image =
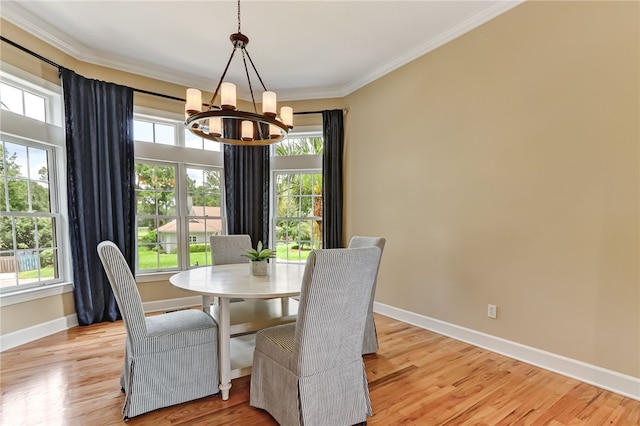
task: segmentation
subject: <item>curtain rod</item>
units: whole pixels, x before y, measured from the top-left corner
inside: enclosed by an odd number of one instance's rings
[[[3,36],[0,36],[1,41],[5,42],[14,47],[50,65],[56,67],[60,71],[63,67],[56,63],[10,40]],[[135,92],[150,95],[167,99],[185,102],[185,99],[173,96],[146,90],[129,87]],[[321,114],[323,111],[306,111],[304,112],[294,112],[294,116],[295,115]]]

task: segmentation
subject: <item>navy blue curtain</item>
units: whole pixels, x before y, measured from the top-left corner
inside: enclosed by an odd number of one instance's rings
[[[110,240],[119,246],[131,268],[134,264],[135,254],[135,213],[133,123],[133,89],[119,85],[85,78],[70,70],[61,68],[64,101],[67,162],[67,182],[70,238],[74,286],[74,296],[79,325],[85,325],[105,321],[113,321],[121,318],[108,281],[97,254],[96,247],[102,240]]]
[[[225,194],[227,217],[227,231],[229,235],[240,234],[249,234],[254,248],[260,240],[265,246],[269,246],[269,195],[270,173],[270,155],[268,146],[246,146],[224,145],[224,160]],[[225,120],[225,135],[238,135],[240,122],[236,120]]]
[[[326,110],[322,112],[323,120],[323,137],[324,141],[323,154],[323,248],[327,249],[343,247],[342,241],[343,229],[343,173],[344,137],[343,110]]]

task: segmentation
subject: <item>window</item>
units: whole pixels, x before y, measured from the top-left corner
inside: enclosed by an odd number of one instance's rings
[[[58,252],[56,225],[59,219],[56,209],[52,209],[49,175],[51,149],[3,141],[0,147],[2,184],[0,195],[1,202],[0,211],[4,214],[0,219],[0,285],[3,290],[42,284],[59,278],[57,262]]]
[[[178,269],[178,218],[176,212],[176,167],[172,165],[159,165],[147,163],[136,163],[136,185],[135,189],[136,195],[137,240],[138,244],[137,269],[141,271],[158,271],[168,269]]]
[[[3,63],[0,73],[0,109],[14,114],[50,124],[58,127],[62,127],[62,99],[60,86],[54,84],[34,76],[8,64]],[[49,137],[41,142],[64,146],[64,138],[59,139]],[[27,137],[31,137],[29,128],[25,128],[17,134]],[[42,140],[38,136],[35,140]]]
[[[217,142],[212,141],[199,137],[195,135],[185,128],[184,124],[174,119],[167,119],[155,116],[149,115],[136,114],[134,121],[134,135],[136,142],[143,142],[183,147],[201,150],[221,152],[221,144]]]
[[[209,151],[214,151],[221,152],[222,148],[220,143],[199,137],[195,135],[185,128],[184,133],[185,147],[190,148],[201,149]]]
[[[2,114],[0,134],[0,291],[3,295],[26,289],[31,289],[59,283],[68,278],[69,263],[60,261],[68,258],[68,243],[63,225],[61,206],[65,205],[64,190],[58,183],[64,181],[64,137],[61,126],[61,96],[59,87],[5,64],[0,74],[0,99]]]
[[[219,170],[190,166],[165,165],[137,162],[136,167],[137,233],[138,249],[137,270],[141,272],[152,272],[181,269],[181,253],[188,253],[187,260],[189,267],[211,265],[209,237],[223,232],[221,189],[220,184],[221,174]],[[183,196],[178,195],[186,192],[186,214],[181,215],[178,205]],[[184,169],[185,179],[176,179],[176,174]],[[177,181],[186,182],[186,191],[176,184]],[[181,243],[185,237],[189,244]]]
[[[152,114],[136,114],[134,122],[134,138],[136,142],[136,158],[137,242],[137,260],[136,269],[139,274],[179,270],[211,264],[210,236],[224,232],[223,199],[221,190],[222,172],[222,155],[219,149],[184,131],[184,124],[176,118],[157,117]],[[150,143],[167,145],[161,149]],[[169,144],[169,135],[173,135],[175,139]]]
[[[311,250],[321,248],[322,236],[322,177],[321,170],[322,138],[317,132],[306,135],[302,134],[294,135],[286,139],[274,147],[274,154],[279,161],[271,161],[275,166],[273,172],[272,188],[273,198],[273,222],[271,234],[277,251],[277,261],[294,262],[304,262]]]
[[[306,137],[303,135],[292,135],[281,142],[275,145],[275,156],[281,156],[313,155],[322,155],[323,151],[323,141],[321,136],[312,134]]]
[[[137,251],[137,276],[150,273],[180,270],[211,264],[210,239],[211,235],[226,234],[223,182],[223,158],[220,144],[198,138],[185,129],[181,117],[165,113],[138,108],[135,115],[134,137],[136,141]],[[273,219],[270,224],[271,245],[277,249],[277,261],[290,262],[304,262],[311,250],[321,247],[322,233],[322,137],[319,129],[308,129],[305,133],[299,132],[272,147],[271,165],[272,173],[272,190],[271,207]],[[168,142],[170,134],[175,136],[172,143],[159,143],[159,137]]]
[[[40,121],[46,122],[46,100],[44,96],[40,96],[4,82],[0,84],[0,99],[2,109]]]
[[[136,119],[134,122],[134,134],[137,141],[168,145],[176,145],[175,126],[170,124],[157,123],[155,122]]]
[[[221,180],[221,170],[209,170],[198,168],[188,167],[186,172],[187,176],[187,203],[189,207],[189,213],[187,217],[189,240],[189,267],[211,265],[210,239],[211,235],[219,235],[223,233],[222,207]]]

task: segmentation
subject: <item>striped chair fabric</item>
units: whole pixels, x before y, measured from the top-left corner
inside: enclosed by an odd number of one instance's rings
[[[210,241],[212,258],[212,265],[218,265],[244,263],[248,263],[250,259],[242,255],[248,250],[252,248],[251,236],[242,234],[240,235],[214,235],[210,237]]]
[[[242,255],[248,250],[252,248],[252,243],[250,235],[240,234],[235,235],[212,235],[210,238],[212,261],[212,265],[219,265],[245,263],[249,263],[250,259]],[[203,296],[203,306],[210,302],[210,296]],[[240,298],[232,298],[230,302],[237,302],[245,300]]]
[[[211,316],[201,311],[192,309],[145,317],[142,302],[134,278],[122,254],[116,245],[110,241],[103,241],[98,246],[97,250],[119,307],[127,332],[124,366],[120,378],[120,383],[125,395],[123,410],[123,417],[127,419],[156,409],[181,403],[218,393],[218,333],[217,324]]]
[[[366,416],[372,414],[367,381],[361,351],[368,306],[382,251],[376,247],[354,249],[331,249],[312,251],[308,257],[302,284],[297,322],[261,330],[256,335],[250,394],[250,405],[267,410],[282,426],[297,425],[351,425],[366,421]]]
[[[373,313],[373,306],[375,298],[375,294],[377,279],[377,271],[376,273],[376,282],[374,282],[373,291],[372,291],[368,310],[362,351],[362,355],[376,353],[379,347],[378,343],[377,334]],[[369,247],[374,246],[379,248],[383,253],[386,240],[380,237],[354,236],[351,238],[348,248],[354,248]]]

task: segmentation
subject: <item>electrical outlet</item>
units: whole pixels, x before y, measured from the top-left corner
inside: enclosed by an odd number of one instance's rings
[[[489,304],[488,307],[487,316],[490,318],[496,319],[497,317],[497,306],[495,305]]]

